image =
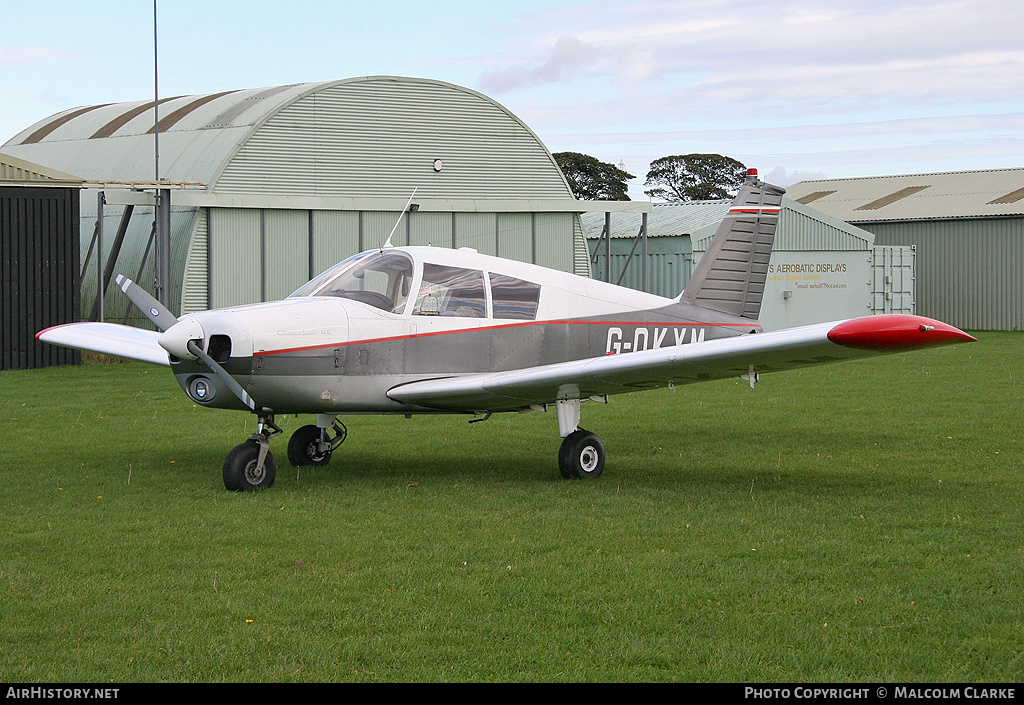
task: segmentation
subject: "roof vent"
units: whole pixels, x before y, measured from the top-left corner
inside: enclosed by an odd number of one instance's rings
[[[22,141],[21,144],[30,144],[39,143],[52,132],[73,119],[91,111],[104,107],[111,104],[103,104],[81,108],[65,114],[57,118],[38,129]]]
[[[1003,204],[1007,204],[1014,203],[1024,198],[1024,188],[1021,188],[988,202],[988,205]]]
[[[796,199],[797,202],[805,205],[830,195],[836,193],[836,190],[829,190],[825,191],[816,191]]]
[[[855,209],[856,211],[871,210],[876,210],[908,197],[920,191],[930,188],[930,185],[916,186],[907,187],[881,198],[861,206]]]

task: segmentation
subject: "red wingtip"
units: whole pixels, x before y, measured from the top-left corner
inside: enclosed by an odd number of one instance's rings
[[[832,328],[828,333],[827,338],[834,343],[850,347],[890,352],[951,344],[962,342],[974,342],[975,338],[954,327],[936,320],[913,315],[893,314],[867,316],[843,322]]]
[[[48,327],[44,329],[39,331],[35,335],[36,340],[42,340],[41,336],[42,336],[52,330],[70,325],[76,325],[73,323],[69,324],[60,324]]]

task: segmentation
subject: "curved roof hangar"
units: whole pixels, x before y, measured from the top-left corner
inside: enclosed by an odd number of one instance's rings
[[[159,106],[159,177],[169,181],[200,182],[215,192],[340,197],[406,197],[414,187],[423,199],[572,199],[571,192],[545,146],[524,123],[498,103],[472,90],[433,80],[378,76],[162,99]],[[75,108],[47,118],[25,129],[2,147],[4,152],[92,180],[142,181],[155,179],[153,100]]]

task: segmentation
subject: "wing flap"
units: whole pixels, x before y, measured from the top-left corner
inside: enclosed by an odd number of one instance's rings
[[[82,322],[55,326],[39,332],[35,337],[40,341],[60,346],[86,350],[129,359],[167,366],[170,364],[167,352],[157,343],[161,333],[118,324],[98,322]]]
[[[863,319],[827,323],[767,333],[746,335],[503,372],[475,374],[418,381],[396,386],[387,393],[392,400],[424,407],[466,411],[507,411],[552,402],[560,398],[584,398],[677,384],[687,384],[749,374],[780,371],[924,347],[970,341],[974,338],[940,322],[915,316],[874,316]],[[866,330],[886,329],[885,344],[862,345]]]

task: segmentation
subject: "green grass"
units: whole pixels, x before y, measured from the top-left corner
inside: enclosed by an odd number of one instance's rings
[[[294,469],[286,463],[286,436],[273,441],[279,472],[274,489],[253,495],[226,492],[219,474],[224,455],[255,428],[251,415],[195,408],[165,370],[136,363],[0,373],[0,482],[4,521],[0,536],[0,679],[8,682],[419,681],[958,681],[1019,682],[1024,674],[1024,449],[1024,334],[983,332],[975,344],[763,377],[755,392],[739,379],[612,398],[611,405],[584,404],[584,426],[601,434],[609,454],[605,474],[597,481],[563,481],[556,468],[557,424],[553,414],[503,415],[471,426],[465,417],[345,417],[350,436],[326,469]],[[309,418],[278,418],[289,433]]]

